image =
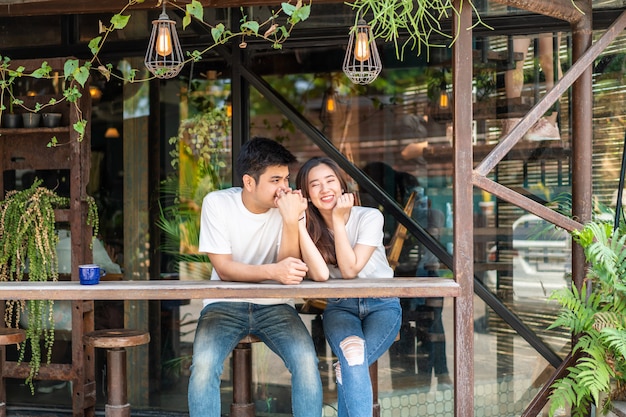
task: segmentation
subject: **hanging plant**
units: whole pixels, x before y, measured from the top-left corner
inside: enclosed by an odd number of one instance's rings
[[[54,209],[65,208],[70,204],[68,198],[58,196],[54,191],[40,186],[42,181],[37,179],[30,188],[20,191],[8,191],[4,201],[0,202],[0,281],[22,281],[27,277],[28,281],[58,281],[58,262],[56,248],[59,239],[55,226]],[[24,313],[28,316],[21,322],[26,323],[26,340],[20,345],[18,362],[24,361],[27,346],[31,352],[29,377],[25,380],[34,394],[33,378],[37,375],[42,363],[50,364],[54,337],[53,300],[8,300],[5,305],[5,326],[10,327],[19,327],[20,319]],[[98,227],[97,208],[93,199],[88,197],[88,224],[92,226],[94,237]]]
[[[387,42],[393,42],[398,59],[402,60],[405,48],[417,49],[417,55],[422,54],[422,48],[441,47],[450,47],[456,40],[448,33],[444,32],[441,22],[445,20],[449,20],[452,16],[460,14],[462,7],[471,7],[477,20],[474,26],[481,24],[489,28],[481,19],[474,2],[470,0],[459,1],[458,9],[452,0],[389,0],[385,1],[375,0],[354,0],[348,3],[356,11],[355,24],[359,18],[364,18],[371,27],[374,37],[382,39]],[[433,36],[439,36],[446,40],[446,44],[432,40]],[[456,37],[461,33],[457,26]],[[402,41],[403,36],[406,40]]]

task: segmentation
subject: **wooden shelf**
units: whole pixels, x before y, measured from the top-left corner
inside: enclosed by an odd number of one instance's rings
[[[49,128],[45,127],[31,128],[0,128],[0,137],[13,136],[18,136],[36,134],[62,134],[69,133],[70,129],[70,126],[58,126],[60,127]]]

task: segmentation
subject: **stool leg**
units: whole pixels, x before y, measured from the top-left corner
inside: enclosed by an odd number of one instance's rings
[[[109,348],[107,352],[107,403],[105,406],[105,417],[130,417],[130,405],[127,400],[126,361],[126,350],[123,348]]]
[[[6,417],[6,388],[5,381],[3,373],[5,358],[5,350],[6,350],[4,346],[0,346],[0,417]]]
[[[380,417],[380,405],[378,399],[378,362],[376,361],[370,365],[369,370],[372,388],[373,397],[373,401],[372,408],[373,406],[372,415],[374,417]]]
[[[251,370],[252,366],[251,347],[251,343],[239,343],[233,351],[232,358],[233,356],[232,373],[233,377],[232,381],[233,387],[233,403],[231,404],[230,413],[231,417],[255,417],[255,412],[254,403],[252,402],[251,387]]]

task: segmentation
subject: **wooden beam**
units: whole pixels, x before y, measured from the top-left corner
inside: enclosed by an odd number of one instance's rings
[[[495,2],[551,17],[566,21],[570,23],[574,23],[578,21],[587,13],[591,13],[591,9],[581,2],[576,2],[576,6],[572,0],[553,0],[549,1],[543,0],[494,0]]]
[[[109,0],[100,2],[91,0],[0,0],[0,17],[17,16],[63,15],[78,14],[107,13],[117,13],[128,4],[127,0]],[[246,6],[279,6],[281,2],[268,0],[209,0],[205,7],[220,8],[236,8]],[[159,8],[157,0],[146,0],[142,3],[132,6],[131,10],[141,10]],[[344,3],[342,1],[332,0],[314,0],[314,4]],[[183,7],[185,2],[179,2],[178,5]]]

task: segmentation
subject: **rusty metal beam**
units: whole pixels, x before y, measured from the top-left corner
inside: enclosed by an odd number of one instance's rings
[[[556,380],[564,377],[567,373],[569,367],[574,365],[577,359],[571,352],[563,361],[561,365],[556,370],[548,381],[546,381],[538,393],[533,399],[529,405],[521,415],[521,417],[537,417],[548,402],[548,397],[552,391],[551,387]]]
[[[473,181],[474,185],[492,194],[502,200],[507,201],[548,221],[568,231],[578,230],[582,228],[582,224],[579,222],[561,214],[551,209],[504,186],[483,176],[473,174]]]
[[[584,14],[590,14],[592,10],[590,5],[576,0],[576,4],[571,0],[553,0],[549,1],[543,0],[494,0],[495,2],[551,17],[566,21],[573,24],[583,18]]]
[[[454,209],[453,230],[453,266],[454,278],[461,288],[461,295],[454,299],[454,397],[455,417],[470,417],[474,415],[474,354],[473,335],[474,259],[473,252],[474,246],[473,237],[473,185],[467,180],[471,175],[473,166],[472,147],[472,121],[473,117],[472,94],[472,72],[468,69],[473,67],[472,38],[472,8],[461,6],[464,0],[454,0],[454,8],[462,12],[454,14],[453,36],[456,40],[453,46],[452,68],[453,80],[453,126],[454,136],[453,159],[454,170],[453,179],[453,205]]]
[[[577,79],[572,88],[572,209],[572,216],[582,223],[590,222],[592,215],[592,185],[593,123],[593,68],[590,63]],[[592,14],[587,18],[574,25],[572,29],[572,57],[575,62],[581,61],[599,44],[602,39],[593,44],[593,35]],[[572,280],[577,289],[581,289],[586,272],[586,266],[583,248],[575,243],[572,247]],[[617,21],[602,38],[607,37],[614,38],[626,28],[626,10]],[[609,44],[604,42],[602,50]],[[591,0],[587,0],[590,5]]]

